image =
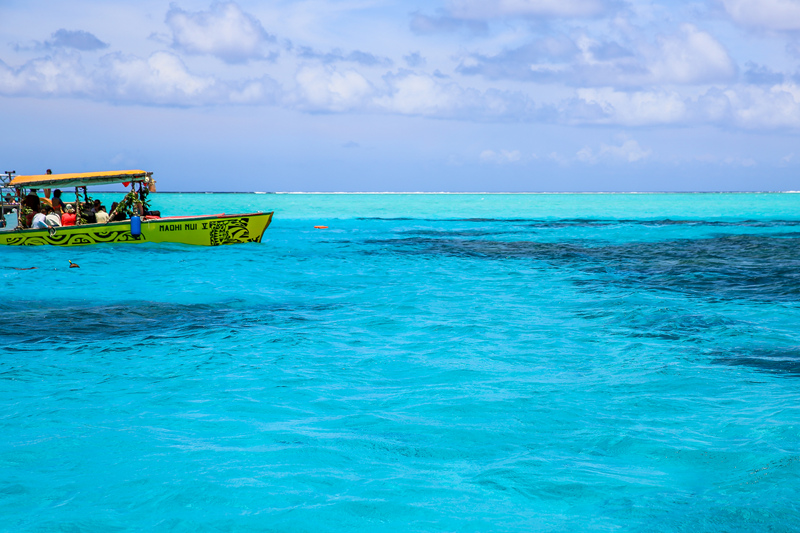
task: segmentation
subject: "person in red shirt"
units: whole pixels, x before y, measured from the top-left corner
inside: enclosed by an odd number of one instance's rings
[[[65,213],[61,216],[61,220],[62,226],[74,226],[76,223],[76,216],[75,211],[72,204],[66,204],[65,209]]]

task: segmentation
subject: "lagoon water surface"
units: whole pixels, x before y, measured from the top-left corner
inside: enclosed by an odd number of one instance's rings
[[[156,194],[153,202],[165,215],[275,210],[275,218],[262,243],[212,248],[177,245],[104,245],[80,248],[3,248],[0,275],[0,531],[792,531],[800,522],[800,194],[479,195],[342,195]]]

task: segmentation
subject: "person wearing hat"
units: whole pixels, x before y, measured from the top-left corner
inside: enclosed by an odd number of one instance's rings
[[[63,226],[74,226],[76,223],[76,217],[75,210],[72,204],[65,204],[65,212],[61,218],[61,222]]]

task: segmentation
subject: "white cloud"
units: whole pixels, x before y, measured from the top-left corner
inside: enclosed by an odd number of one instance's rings
[[[601,159],[624,161],[631,163],[639,161],[647,158],[652,154],[652,150],[644,150],[637,141],[623,137],[621,145],[609,145],[601,143],[600,148],[596,152],[587,146],[578,151],[576,156],[579,161],[592,164],[596,163]]]
[[[747,167],[751,167],[756,166],[757,162],[751,158],[728,157],[723,160],[725,164],[737,166]]]
[[[800,30],[800,0],[722,0],[723,5],[730,16],[735,22],[741,25],[772,30],[787,31]]]
[[[166,22],[172,31],[174,48],[192,54],[205,54],[215,56],[229,63],[239,63],[254,59],[265,58],[266,45],[275,41],[264,29],[258,20],[251,15],[243,12],[237,4],[232,2],[214,2],[209,11],[185,12],[173,4],[166,16]]]
[[[190,73],[182,61],[176,55],[166,52],[156,52],[146,59],[124,56],[120,54],[112,54],[103,58],[104,75],[106,79],[109,95],[112,99],[132,102],[167,105],[196,105],[214,102],[224,97],[225,89],[215,78],[208,76],[197,76]]]
[[[800,128],[800,86],[792,83],[783,83],[766,88],[759,86],[740,86],[729,88],[723,91],[711,91],[699,100],[705,106],[723,111],[720,116],[710,117],[729,121],[737,126],[750,129]]]
[[[239,88],[231,87],[229,94],[229,102],[235,104],[274,104],[281,98],[281,86],[274,80],[266,76],[257,80],[250,80],[246,82]]]
[[[331,66],[307,66],[299,69],[295,77],[296,85],[296,94],[289,100],[295,105],[302,109],[317,111],[343,112],[353,110],[365,110],[375,92],[373,85],[364,77],[354,70],[340,71]]]
[[[487,163],[506,164],[519,162],[521,159],[521,153],[517,150],[501,150],[498,152],[491,150],[484,150],[480,155],[480,160]]]
[[[694,25],[686,24],[681,27],[679,34],[660,38],[658,48],[650,55],[649,60],[651,75],[650,83],[675,83],[688,84],[709,82],[725,79],[730,79],[736,72],[736,68],[724,47],[708,33],[698,30]]]
[[[604,12],[607,8],[601,0],[495,0],[491,1],[483,0],[450,0],[450,11],[456,18],[473,19],[508,17],[592,17]]]
[[[493,56],[473,54],[462,59],[457,71],[466,74],[479,74],[489,79],[513,79],[543,83],[565,83],[581,86],[632,86],[674,84],[698,84],[733,80],[736,74],[736,67],[724,46],[709,34],[690,24],[684,24],[675,33],[660,35],[650,42],[643,39],[623,40],[624,46],[615,41],[592,38],[586,33],[570,36],[560,35],[537,38],[519,47],[505,50]]]
[[[377,104],[385,110],[401,114],[437,116],[448,115],[455,109],[465,104],[470,97],[461,87],[452,82],[443,82],[426,75],[411,73],[400,74],[386,77],[389,87],[389,94],[382,96],[377,100]]]
[[[473,88],[466,88],[448,79],[407,71],[384,75],[385,88],[383,94],[375,99],[376,106],[384,111],[393,113],[443,118],[450,118],[480,120],[527,121],[535,115],[535,110],[532,102],[522,94],[495,90],[479,91]]]
[[[87,95],[96,90],[96,84],[86,72],[77,53],[59,53],[52,56],[31,60],[18,69],[12,69],[0,60],[0,94],[12,96],[56,96]]]
[[[583,103],[598,106],[602,113],[600,117],[586,121],[607,124],[617,124],[634,126],[656,124],[672,124],[681,122],[688,118],[688,108],[683,98],[677,92],[655,91],[644,91],[624,92],[609,88],[596,89],[592,88],[585,88],[577,91],[579,101]]]
[[[646,150],[642,149],[638,142],[631,139],[627,139],[619,146],[601,144],[600,153],[601,156],[608,156],[612,158],[619,159],[629,162],[635,162],[649,157],[652,153],[651,149]]]
[[[63,53],[30,61],[17,69],[12,69],[0,61],[0,94],[9,96],[68,97],[86,98],[95,100],[146,105],[191,106],[229,104],[257,104],[272,103],[277,100],[280,89],[277,83],[268,77],[231,84],[222,81],[212,76],[202,76],[191,73],[177,55],[167,52],[157,52],[145,59],[116,53],[101,57],[95,68],[90,71],[84,68],[77,53]]]
[[[781,83],[770,87],[749,85],[736,85],[723,89],[711,88],[697,98],[682,95],[677,92],[655,91],[644,92],[640,91],[625,92],[609,88],[596,89],[592,88],[578,89],[578,99],[569,102],[564,102],[560,108],[562,119],[568,122],[639,126],[663,124],[693,124],[704,123],[748,129],[800,129],[800,85],[793,83]]]

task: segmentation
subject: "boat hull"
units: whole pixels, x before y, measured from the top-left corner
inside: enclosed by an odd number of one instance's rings
[[[178,243],[196,245],[213,246],[261,241],[264,232],[271,222],[273,212],[230,215],[213,215],[190,217],[173,217],[141,220],[141,235],[137,237],[132,234],[130,221],[113,222],[106,224],[91,224],[76,226],[57,227],[52,229],[29,229],[0,232],[0,245],[30,246],[35,245],[77,246],[106,243]]]

